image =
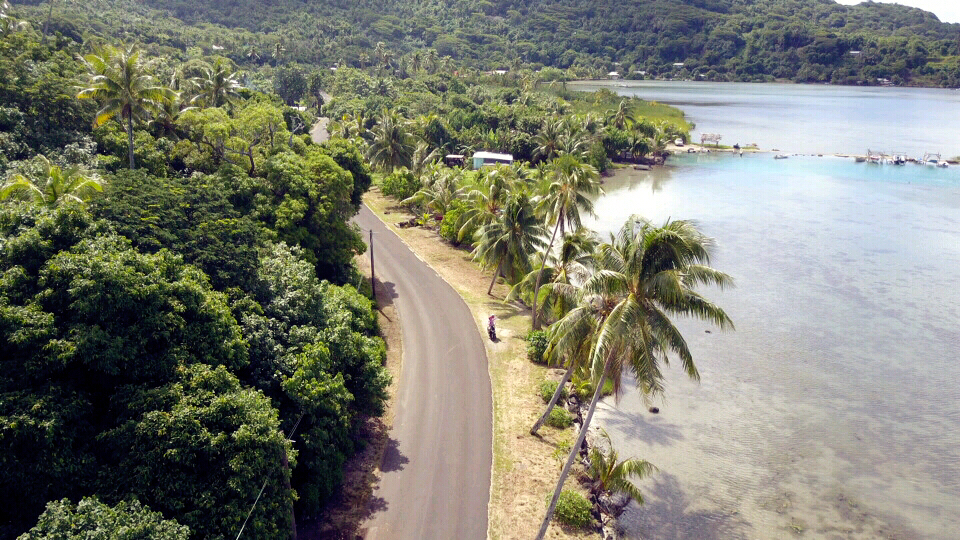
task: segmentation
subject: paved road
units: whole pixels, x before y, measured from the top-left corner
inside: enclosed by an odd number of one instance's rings
[[[377,293],[387,292],[395,303],[402,324],[403,346],[403,364],[397,391],[395,416],[382,466],[382,478],[371,503],[372,516],[365,525],[367,540],[440,539],[485,539],[487,535],[487,517],[492,457],[492,398],[485,350],[474,317],[456,292],[413,253],[366,208],[362,207],[354,221],[365,231],[373,230],[375,273],[384,286]]]

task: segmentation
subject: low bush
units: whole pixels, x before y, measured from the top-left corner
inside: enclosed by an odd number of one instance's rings
[[[535,330],[528,333],[526,338],[527,342],[527,354],[528,360],[538,364],[546,364],[544,356],[549,341],[546,332],[541,330]]]
[[[381,188],[382,194],[401,200],[407,199],[415,194],[422,186],[420,180],[409,170],[404,168],[395,171],[388,175],[382,180]]]
[[[592,383],[588,381],[574,381],[573,386],[575,395],[583,402],[588,402],[592,399],[594,390],[595,390]],[[606,397],[613,394],[613,381],[609,379],[606,379],[601,393],[601,397]]]
[[[551,380],[545,380],[540,383],[539,390],[540,396],[545,403],[548,403],[553,396],[560,382]],[[565,386],[561,391],[560,398],[562,400],[567,399],[568,393]]]
[[[591,512],[592,506],[588,499],[579,493],[574,491],[565,490],[561,492],[554,513],[554,518],[562,524],[574,527],[582,528],[588,525],[592,522],[592,517]]]
[[[572,415],[566,411],[563,407],[555,406],[551,411],[546,421],[547,425],[555,428],[562,429],[569,428],[572,424],[574,419]]]

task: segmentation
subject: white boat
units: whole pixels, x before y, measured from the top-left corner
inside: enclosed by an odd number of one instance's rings
[[[921,161],[921,163],[928,166],[939,167],[943,167],[947,165],[946,162],[941,162],[941,155],[938,153],[925,153]]]
[[[778,154],[774,156],[774,159],[787,159],[789,156],[785,154]]]

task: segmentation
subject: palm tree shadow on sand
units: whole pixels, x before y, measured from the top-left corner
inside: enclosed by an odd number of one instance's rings
[[[641,506],[633,501],[619,519],[621,525],[628,533],[627,538],[641,537],[647,540],[734,540],[747,539],[750,525],[739,516],[728,512],[700,510],[691,510],[692,501],[683,490],[675,476],[661,472],[652,476],[652,488],[646,481],[642,488],[645,495],[645,504]]]

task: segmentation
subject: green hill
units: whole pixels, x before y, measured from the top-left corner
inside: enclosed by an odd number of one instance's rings
[[[913,85],[960,86],[960,24],[943,24],[932,13],[899,5],[868,2],[847,7],[830,0],[565,0],[378,0],[373,2],[281,0],[254,2],[235,0],[93,0],[79,6],[54,4],[54,25],[68,33],[85,26],[135,36],[146,42],[183,49],[192,46],[216,48],[239,63],[275,64],[278,46],[285,60],[308,64],[365,66],[378,62],[373,50],[382,41],[393,60],[418,50],[434,50],[440,58],[447,56],[461,64],[485,70],[523,65],[572,69],[571,76],[591,77],[617,70],[628,76],[647,75],[705,79],[758,81],[775,79],[853,84],[877,84],[880,78]],[[45,15],[46,3],[37,4],[36,17]]]

